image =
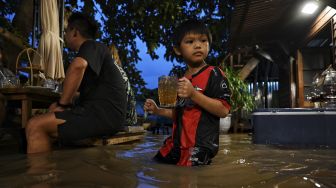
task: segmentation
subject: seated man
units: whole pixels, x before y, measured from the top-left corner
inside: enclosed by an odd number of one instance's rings
[[[92,137],[97,137],[115,134],[119,129],[125,120],[126,108],[126,96],[124,82],[118,69],[114,63],[111,54],[106,46],[93,40],[96,35],[97,29],[97,25],[89,17],[79,13],[73,13],[68,20],[68,26],[65,32],[65,39],[67,47],[78,52],[68,67],[63,85],[63,92],[59,101],[52,104],[49,108],[49,112],[45,114],[33,117],[29,121],[26,128],[27,146],[27,153],[33,153],[46,152],[51,150],[51,138],[56,137],[61,141],[69,142]],[[80,94],[79,98],[75,105],[71,104],[78,89]]]
[[[111,46],[111,51],[114,62],[118,67],[119,70],[123,78],[125,85],[125,89],[127,96],[127,108],[125,125],[128,126],[136,125],[137,121],[136,105],[136,101],[135,96],[128,78],[126,72],[123,70],[121,61],[119,56],[118,51],[115,45],[113,43]]]

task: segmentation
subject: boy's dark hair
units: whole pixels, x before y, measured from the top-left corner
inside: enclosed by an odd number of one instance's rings
[[[93,39],[96,38],[98,29],[97,23],[92,19],[88,16],[82,13],[77,12],[73,12],[75,13],[72,13],[68,20],[68,28],[73,29],[71,28],[76,28],[82,36],[89,39]]]
[[[210,31],[205,24],[205,23],[199,20],[195,19],[191,19],[181,23],[175,30],[173,38],[174,46],[179,46],[184,36],[187,34],[193,33],[198,34],[205,34],[207,37],[209,41],[209,45],[211,46],[212,40],[212,36]]]

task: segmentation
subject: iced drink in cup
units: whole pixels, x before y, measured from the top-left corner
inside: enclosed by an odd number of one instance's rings
[[[159,97],[160,107],[175,107],[177,96],[177,86],[178,80],[176,76],[160,76],[159,78],[158,89],[158,93]]]

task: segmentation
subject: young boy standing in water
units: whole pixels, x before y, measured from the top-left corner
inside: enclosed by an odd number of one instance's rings
[[[173,131],[172,136],[167,138],[154,159],[164,163],[175,164],[183,166],[193,166],[210,164],[211,160],[218,152],[219,138],[219,121],[220,117],[226,117],[230,109],[230,92],[227,81],[222,71],[217,67],[207,65],[205,59],[209,53],[212,37],[210,32],[204,23],[197,20],[188,20],[180,25],[175,32],[174,41],[174,50],[176,54],[183,59],[187,66],[184,77],[179,79],[177,92],[178,98],[176,107],[172,109],[159,108],[152,99],[147,99],[144,105],[144,110],[157,115],[168,117],[173,119]]]

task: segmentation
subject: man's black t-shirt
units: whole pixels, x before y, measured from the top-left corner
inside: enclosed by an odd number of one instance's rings
[[[92,40],[88,40],[82,44],[76,57],[80,57],[84,59],[88,62],[88,66],[84,74],[84,76],[79,89],[80,95],[79,104],[85,106],[89,105],[99,112],[100,116],[107,121],[118,121],[114,119],[112,120],[108,113],[115,113],[115,111],[120,112],[120,120],[124,120],[126,105],[126,94],[124,90],[125,86],[121,75],[112,58],[112,56],[108,49],[105,45]],[[114,114],[112,117],[116,115]]]
[[[78,100],[73,108],[56,114],[56,118],[65,119],[66,123],[59,127],[59,136],[68,140],[85,138],[86,137],[91,137],[113,133],[124,123],[126,111],[126,95],[124,83],[121,75],[112,58],[112,56],[108,49],[104,44],[91,40],[86,40],[81,46],[76,57],[81,57],[87,61],[88,65],[86,69],[81,83],[79,89],[80,95]]]

